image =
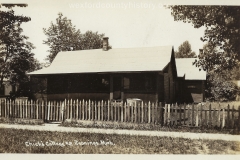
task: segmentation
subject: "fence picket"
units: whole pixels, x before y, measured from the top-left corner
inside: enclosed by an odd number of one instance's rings
[[[2,104],[2,100],[0,98],[0,117],[3,117],[2,112],[2,107],[3,109]]]
[[[228,103],[227,110],[227,117],[226,128],[229,128],[230,124],[230,107]]]
[[[222,116],[223,119],[222,120],[222,128],[226,127],[225,126],[225,109],[223,107]]]
[[[170,108],[171,110],[170,106],[171,108],[170,104],[168,104],[167,113],[167,124],[169,127],[170,124],[170,119],[171,121],[170,117],[171,119],[170,114]]]
[[[213,126],[217,126],[217,118],[216,113],[217,111],[215,107],[213,110]]]
[[[220,127],[221,125],[221,117],[220,112],[221,108],[220,107],[220,103],[218,109],[218,114],[217,127]]]
[[[124,117],[123,113],[123,109],[124,107],[123,106],[123,102],[121,102],[121,108],[120,106],[121,110],[121,122],[123,122],[123,115]]]
[[[209,106],[209,125],[211,128],[212,124],[212,112],[211,103]]]
[[[151,110],[150,109],[151,105],[149,101],[148,106],[148,123],[150,123],[151,117]]]
[[[124,106],[123,105],[124,109],[123,111],[124,117],[124,122],[127,122],[127,102],[123,102]]]
[[[198,109],[199,105],[197,105],[196,108],[196,122],[195,126],[198,127],[199,120],[198,119]]]
[[[234,106],[233,104],[232,109],[232,116],[231,120],[232,118],[231,123],[231,128],[234,128],[234,121],[235,123],[234,118],[234,109],[235,111]]]
[[[182,105],[179,105],[179,123],[178,123],[181,127],[182,123]]]
[[[153,101],[152,105],[150,113],[151,112],[150,116],[151,114],[151,118],[149,119],[151,119],[151,123],[154,124],[155,116],[154,115],[155,107],[155,103]]]
[[[91,120],[91,101],[89,99],[88,110],[88,120]]]
[[[178,106],[176,102],[175,107],[175,116],[174,114],[175,119],[173,120],[175,120],[174,125],[177,126],[178,115],[177,112]]]
[[[11,101],[9,99],[9,103],[8,107],[9,109],[8,108],[9,113],[8,117],[11,118]]]
[[[143,124],[144,120],[144,105],[142,100],[141,105],[141,121]]]
[[[78,119],[82,120],[81,119],[82,117],[81,113],[82,115],[82,104],[80,100],[79,99],[78,112]]]
[[[19,104],[19,109],[20,107],[19,111],[20,109],[20,114],[19,118],[23,118],[22,113],[22,101],[20,99]]]

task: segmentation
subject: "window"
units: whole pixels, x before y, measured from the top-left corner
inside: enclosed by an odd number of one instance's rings
[[[124,90],[131,92],[151,92],[155,91],[156,87],[156,78],[155,74],[141,74],[138,73],[134,74],[130,74],[123,78],[123,86]]]

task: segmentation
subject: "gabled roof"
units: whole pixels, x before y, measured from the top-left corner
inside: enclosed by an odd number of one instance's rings
[[[36,71],[29,73],[29,75],[52,74],[56,74],[79,73],[89,73],[118,72],[141,71],[161,71],[170,62],[172,51],[172,46],[162,46],[160,47],[149,47],[141,48],[111,49],[107,51],[103,51],[102,49],[86,50],[60,52],[49,67]]]
[[[178,77],[183,77],[185,74],[185,79],[188,80],[206,80],[206,71],[205,71],[201,69],[201,71],[199,71],[199,68],[194,65],[193,66],[193,62],[197,59],[195,58],[177,58],[175,59],[176,63],[177,73]]]

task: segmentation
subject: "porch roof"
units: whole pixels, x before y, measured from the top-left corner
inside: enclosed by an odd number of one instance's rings
[[[129,48],[109,49],[108,51],[104,51],[101,49],[72,51],[60,52],[49,67],[36,71],[27,74],[31,75],[52,74],[57,74],[80,73],[93,73],[114,72],[118,72],[141,71],[160,71],[164,69],[170,61],[173,47],[171,46],[162,46],[158,47],[154,47],[134,48]]]
[[[185,74],[185,79],[188,80],[206,80],[206,71],[203,70],[199,71],[199,68],[194,65],[193,66],[193,62],[197,59],[195,58],[176,58],[175,61],[176,59],[176,63],[177,73],[178,77],[183,77]]]

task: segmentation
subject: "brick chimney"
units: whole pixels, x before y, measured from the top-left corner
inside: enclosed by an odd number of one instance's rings
[[[108,49],[108,39],[110,38],[106,37],[103,37],[103,51],[107,51]]]

